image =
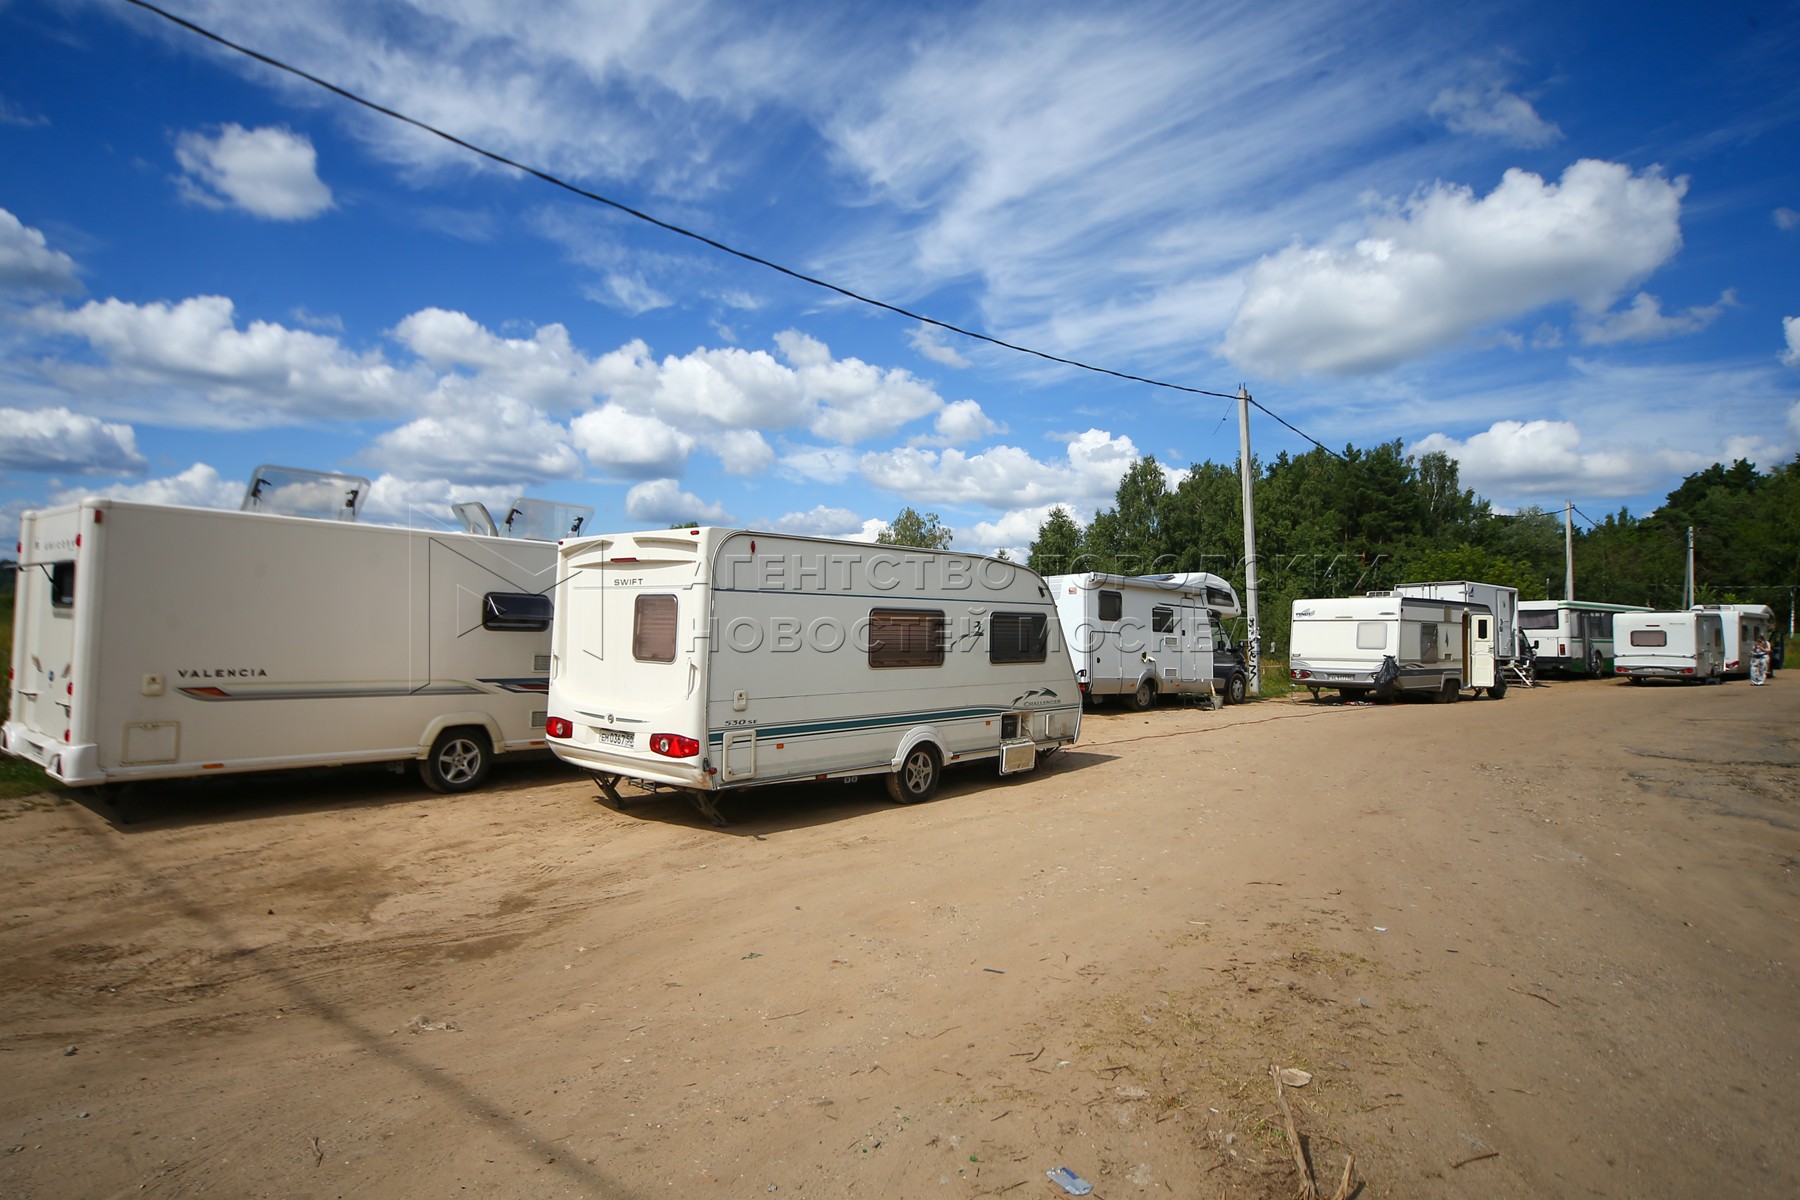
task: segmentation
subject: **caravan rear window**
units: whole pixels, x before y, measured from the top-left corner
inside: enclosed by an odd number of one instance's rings
[[[1097,619],[1101,621],[1119,621],[1122,617],[1122,592],[1107,590],[1101,590],[1098,595]]]
[[[996,612],[991,616],[989,650],[991,663],[1042,663],[1047,659],[1048,626],[1046,614]]]
[[[51,586],[51,599],[53,607],[68,608],[73,606],[75,598],[75,563],[71,561],[62,561],[52,564],[50,572]]]
[[[1667,646],[1667,634],[1665,630],[1659,629],[1632,630],[1629,637],[1630,646],[1639,647],[1654,648]]]
[[[677,596],[648,594],[636,596],[634,614],[632,652],[635,660],[651,662],[672,662],[675,657],[677,634],[676,622],[678,607]]]
[[[938,610],[873,609],[869,615],[868,661],[871,668],[935,667],[943,665],[945,650],[945,614]]]
[[[482,624],[484,629],[492,631],[516,631],[539,632],[549,629],[552,615],[552,602],[548,595],[492,592],[484,597]]]

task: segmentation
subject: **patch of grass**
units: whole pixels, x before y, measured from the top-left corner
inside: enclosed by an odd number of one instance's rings
[[[1261,688],[1261,695],[1266,698],[1276,698],[1288,696],[1295,690],[1290,677],[1286,660],[1265,659],[1260,660]]]

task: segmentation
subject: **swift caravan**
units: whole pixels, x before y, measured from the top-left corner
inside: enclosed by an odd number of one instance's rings
[[[1518,623],[1521,640],[1529,644],[1537,670],[1599,677],[1612,675],[1615,639],[1614,623],[1619,614],[1651,611],[1646,607],[1563,600],[1521,601],[1518,606]]]
[[[1749,677],[1751,670],[1752,648],[1758,636],[1772,638],[1776,627],[1773,610],[1767,605],[1720,604],[1694,607],[1696,612],[1716,612],[1720,616],[1722,637],[1723,675]]]
[[[1615,643],[1614,673],[1638,684],[1651,680],[1714,683],[1722,682],[1725,659],[1725,641],[1721,614],[1716,610],[1628,613],[1619,615],[1614,621]]]
[[[1091,700],[1120,695],[1131,708],[1145,711],[1162,695],[1220,696],[1227,702],[1242,702],[1247,691],[1247,670],[1218,623],[1221,617],[1239,616],[1241,609],[1235,589],[1223,578],[1203,573],[1133,576],[1092,573],[1049,577],[1064,640],[1068,644],[1083,694]]]
[[[1293,602],[1289,663],[1291,681],[1317,698],[1323,689],[1336,689],[1344,699],[1388,699],[1408,695],[1424,695],[1437,702],[1454,702],[1466,688],[1498,700],[1506,694],[1506,682],[1496,663],[1496,617],[1486,606],[1473,603],[1386,594],[1336,599],[1301,599]]]
[[[547,731],[555,754],[594,774],[609,799],[620,803],[619,784],[683,793],[716,823],[720,793],[774,783],[883,774],[893,799],[908,804],[932,797],[945,767],[977,761],[997,762],[1001,774],[1031,769],[1041,756],[1076,740],[1081,701],[1046,582],[1019,564],[981,556],[717,528],[611,534],[564,542],[560,552]]]
[[[426,784],[445,793],[478,787],[496,754],[542,748],[555,542],[355,523],[366,480],[262,467],[250,486],[243,511],[206,510],[93,499],[23,515],[8,719],[1,735],[5,751],[35,763],[60,783],[76,787],[310,766],[415,761]],[[564,530],[575,510],[546,506]],[[513,528],[524,532],[522,501]]]

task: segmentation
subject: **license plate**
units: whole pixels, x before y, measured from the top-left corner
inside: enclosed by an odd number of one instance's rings
[[[633,734],[607,729],[597,729],[595,733],[597,742],[604,745],[628,748],[632,747],[634,743]]]

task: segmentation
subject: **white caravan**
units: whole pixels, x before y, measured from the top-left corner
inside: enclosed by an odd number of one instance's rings
[[[1398,584],[1392,591],[1397,595],[1429,598],[1483,606],[1493,615],[1493,652],[1502,675],[1515,656],[1517,648],[1517,613],[1519,602],[1517,589],[1509,586],[1470,581],[1435,581]]]
[[[1611,676],[1615,641],[1614,622],[1620,613],[1652,611],[1647,607],[1564,600],[1533,600],[1518,603],[1518,626],[1521,640],[1530,644],[1536,671],[1596,676]]]
[[[1149,709],[1160,695],[1222,695],[1229,703],[1243,700],[1248,679],[1240,658],[1219,648],[1230,645],[1216,625],[1220,616],[1237,616],[1242,611],[1236,592],[1225,579],[1204,573],[1134,576],[1092,573],[1047,577],[1082,692],[1090,699],[1119,695],[1135,710]]]
[[[1773,609],[1765,605],[1719,604],[1694,607],[1696,612],[1716,612],[1720,615],[1723,640],[1723,658],[1722,675],[1748,677],[1751,670],[1752,647],[1758,635],[1772,639],[1776,628]]]
[[[9,716],[0,745],[68,786],[85,786],[311,766],[416,760],[425,783],[440,792],[478,787],[497,753],[542,748],[555,543],[353,523],[367,481],[343,478],[324,519],[273,514],[281,480],[313,473],[260,469],[242,511],[205,510],[96,499],[24,514],[21,526]],[[306,486],[332,492],[317,476]]]
[[[1638,685],[1650,679],[1722,683],[1725,659],[1724,623],[1718,610],[1697,609],[1690,611],[1625,613],[1614,618],[1615,653],[1614,672]]]
[[[1076,740],[1082,704],[1046,583],[1020,564],[982,556],[718,528],[609,534],[564,542],[556,591],[548,733],[556,755],[591,772],[615,804],[620,783],[682,792],[716,823],[719,792],[783,782],[886,774],[890,794],[901,803],[929,799],[945,765],[998,759],[1001,774],[1032,768],[1040,755]]]
[[[1481,604],[1388,594],[1336,599],[1299,599],[1293,603],[1289,659],[1290,679],[1317,698],[1322,689],[1335,688],[1345,699],[1397,697],[1408,694],[1425,695],[1438,702],[1455,702],[1466,687],[1500,700],[1506,693],[1506,682],[1496,661],[1496,618]]]

